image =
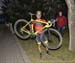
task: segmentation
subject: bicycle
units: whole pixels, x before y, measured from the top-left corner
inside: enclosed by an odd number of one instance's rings
[[[36,14],[29,13],[29,14],[31,17],[31,18],[29,22],[24,19],[20,19],[15,22],[14,27],[15,34],[20,38],[23,39],[27,39],[32,36],[36,36],[39,31],[44,30],[44,32],[43,32],[47,38],[48,40],[48,46],[49,44],[48,48],[51,50],[52,48],[52,50],[59,49],[61,47],[63,38],[62,37],[60,33],[55,29],[51,28],[52,24],[51,21],[45,22],[38,21],[44,24],[44,27],[38,31],[36,33],[33,27],[32,25],[31,27],[31,25],[34,20],[32,17],[32,16]],[[45,46],[46,46],[43,42],[41,43]],[[36,22],[38,22],[37,20]]]

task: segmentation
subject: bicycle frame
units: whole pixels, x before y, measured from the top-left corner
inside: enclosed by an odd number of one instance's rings
[[[25,25],[21,28],[21,32],[22,31],[30,35],[37,35],[38,31],[39,33],[40,31],[45,29],[46,28],[48,28],[52,26],[52,24],[49,20],[49,22],[45,22],[34,20],[32,18],[32,14],[31,16],[31,20]],[[44,26],[43,27],[43,28],[39,29],[36,33],[34,30],[33,25],[31,25],[31,31],[26,29],[26,27],[32,23],[33,21],[34,23],[34,21],[43,23],[44,24],[46,25]]]

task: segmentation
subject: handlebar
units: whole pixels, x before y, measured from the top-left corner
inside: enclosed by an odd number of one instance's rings
[[[28,14],[32,16],[34,15],[36,15],[30,12]]]
[[[49,20],[53,23],[51,24],[53,24],[58,21],[55,19],[54,19]]]
[[[36,15],[30,12],[28,13],[31,17],[31,22],[32,20],[32,16],[34,15]]]

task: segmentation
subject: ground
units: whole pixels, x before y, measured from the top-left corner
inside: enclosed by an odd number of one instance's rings
[[[17,39],[14,35],[14,34],[11,33],[10,28],[6,27],[4,24],[0,24],[0,63],[31,63],[29,59],[28,57],[27,59],[27,54],[25,54],[25,52],[19,44],[18,40]]]
[[[34,40],[28,39],[30,40],[21,40],[19,39],[21,44],[23,48],[26,52],[32,63],[75,63],[75,52],[73,51],[69,51],[68,46],[69,48],[69,38],[68,31],[65,31],[63,39],[63,44],[61,48],[57,50],[52,50],[48,51],[50,52],[50,55],[47,55],[44,48],[42,46],[43,52],[43,57],[41,60],[39,57],[39,53],[37,47],[36,41]]]

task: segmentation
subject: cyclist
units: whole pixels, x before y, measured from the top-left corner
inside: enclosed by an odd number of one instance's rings
[[[48,41],[46,37],[43,32],[45,32],[43,30],[39,31],[41,28],[43,28],[44,24],[43,26],[43,23],[40,23],[42,22],[46,22],[46,20],[45,19],[41,19],[42,13],[41,11],[37,11],[36,15],[36,19],[33,23],[32,25],[34,26],[35,32],[40,31],[37,33],[36,38],[36,40],[38,45],[38,49],[40,53],[40,58],[42,58],[42,54],[41,45],[41,41],[44,42],[45,45],[48,46]],[[49,51],[47,47],[46,48],[46,53],[49,54]],[[37,20],[38,22],[36,22]],[[42,21],[40,22],[38,21]]]

